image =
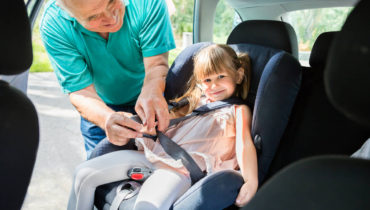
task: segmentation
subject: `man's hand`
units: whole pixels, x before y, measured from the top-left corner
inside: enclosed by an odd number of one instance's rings
[[[108,140],[112,143],[116,145],[125,145],[131,137],[132,138],[140,137],[143,135],[139,132],[142,128],[142,125],[128,118],[132,116],[130,113],[120,112],[116,112],[107,106],[97,94],[93,85],[91,85],[83,89],[69,94],[71,102],[76,108],[80,112],[81,116],[105,130]]]
[[[105,129],[108,139],[112,144],[120,146],[127,144],[130,138],[142,137],[142,134],[138,131],[142,130],[143,126],[140,124],[129,118],[133,115],[132,114],[123,112],[113,112],[107,119],[105,123]]]
[[[237,197],[235,204],[236,205],[240,207],[245,206],[255,194],[257,190],[257,186],[255,186],[252,184],[247,182],[242,185],[242,186]]]
[[[165,86],[165,81],[168,69],[168,52],[163,54],[144,58],[144,62],[146,74],[144,81],[143,87],[140,95],[136,103],[135,109],[137,113],[141,119],[144,125],[150,130],[154,129],[156,119],[158,122],[158,129],[161,131],[165,130],[168,126],[170,117],[167,104],[164,98],[163,94]]]
[[[156,124],[155,121],[156,119],[158,122],[158,129],[162,131],[168,127],[169,121],[169,115],[168,106],[161,92],[155,89],[157,89],[158,88],[146,86],[148,87],[143,88],[141,93],[138,99],[136,104],[135,109],[137,113],[141,119],[144,125],[148,127],[148,130],[153,130]]]

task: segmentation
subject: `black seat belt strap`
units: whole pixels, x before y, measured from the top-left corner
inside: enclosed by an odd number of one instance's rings
[[[201,170],[192,157],[180,146],[171,139],[158,130],[157,133],[161,145],[167,154],[173,158],[173,159],[178,160],[180,159],[185,168],[189,171],[192,184],[196,183],[199,180],[205,176],[205,173],[201,171]]]

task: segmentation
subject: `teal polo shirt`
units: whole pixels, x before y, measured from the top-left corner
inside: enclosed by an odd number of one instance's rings
[[[88,31],[66,12],[56,5],[55,0],[51,0],[46,6],[40,25],[40,34],[55,73],[64,93],[69,93],[80,90],[94,83],[96,91],[105,103],[117,105],[134,105],[141,90],[145,73],[143,58],[161,54],[167,52],[175,47],[170,21],[165,0],[125,0],[125,14],[122,28],[118,31],[110,34],[107,41],[95,32]]]

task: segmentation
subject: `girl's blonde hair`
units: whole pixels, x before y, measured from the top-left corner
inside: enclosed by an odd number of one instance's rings
[[[221,44],[213,44],[202,49],[195,55],[194,60],[194,71],[188,83],[188,88],[184,95],[172,101],[177,102],[185,98],[189,101],[189,105],[187,110],[185,110],[178,108],[173,109],[172,112],[177,116],[183,116],[192,112],[196,107],[202,94],[202,91],[199,85],[203,78],[213,74],[218,74],[222,73],[226,71],[230,75],[236,80],[238,75],[236,71],[240,68],[242,68],[244,72],[244,76],[241,83],[237,85],[234,96],[246,99],[250,87],[250,83],[251,67],[250,59],[247,53],[241,53],[237,54],[232,48],[227,45]]]

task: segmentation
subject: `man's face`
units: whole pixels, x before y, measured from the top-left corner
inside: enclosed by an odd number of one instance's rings
[[[69,10],[72,14],[83,27],[90,31],[103,33],[110,32],[115,32],[119,30],[122,26],[123,22],[123,18],[125,11],[125,6],[122,0],[65,0],[65,3]]]

